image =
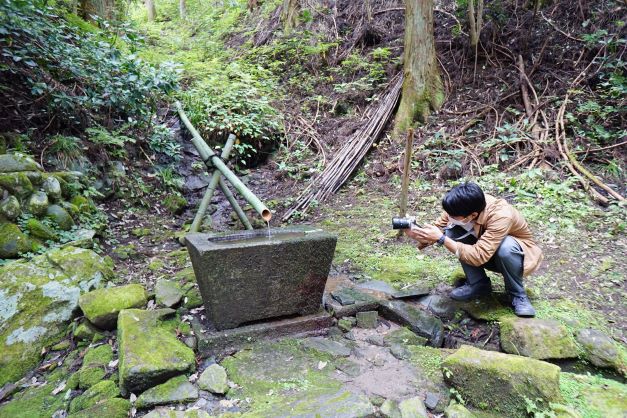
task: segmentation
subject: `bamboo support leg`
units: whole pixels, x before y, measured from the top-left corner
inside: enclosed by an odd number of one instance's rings
[[[248,231],[253,229],[251,224],[243,210],[238,203],[233,194],[228,187],[226,183],[222,177],[220,177],[219,182],[219,186],[224,195],[225,195],[231,206],[237,215],[240,221]]]
[[[209,184],[190,228],[190,233],[194,233],[199,231],[202,220],[206,213],[207,208],[212,198],[221,177],[221,172],[215,169],[213,173]],[[228,159],[234,143],[235,141],[235,135],[230,134],[220,156],[224,160]]]

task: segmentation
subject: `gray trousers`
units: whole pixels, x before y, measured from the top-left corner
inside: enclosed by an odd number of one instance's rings
[[[512,297],[526,295],[523,283],[523,275],[524,253],[516,240],[510,236],[506,236],[501,243],[494,255],[484,265],[476,267],[460,261],[464,272],[466,276],[468,284],[472,285],[481,284],[490,285],[490,280],[485,271],[485,269],[503,274],[504,279],[505,289]],[[471,235],[467,235],[467,231],[458,226],[444,229],[446,236],[456,241],[472,245],[476,243],[478,239]]]

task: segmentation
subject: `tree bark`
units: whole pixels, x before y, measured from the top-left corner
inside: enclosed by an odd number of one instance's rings
[[[156,14],[156,9],[155,5],[154,0],[145,0],[145,5],[147,9],[147,13],[148,19],[151,22],[155,20]]]
[[[435,46],[433,26],[433,0],[406,0],[404,54],[404,80],[401,100],[395,119],[394,135],[398,138],[416,121],[425,122],[431,111],[439,109],[444,101],[444,91],[438,68]]]
[[[292,29],[296,27],[298,22],[298,0],[283,0],[283,7],[281,15],[281,19],[284,23],[284,32],[289,33]]]
[[[186,0],[179,0],[179,9],[180,17],[181,19],[185,19],[187,14],[186,7]]]
[[[477,5],[475,11],[475,0],[468,0],[467,8],[467,13],[469,22],[469,26],[470,46],[476,51],[479,40],[480,35],[483,24],[483,16],[484,0],[477,0]]]

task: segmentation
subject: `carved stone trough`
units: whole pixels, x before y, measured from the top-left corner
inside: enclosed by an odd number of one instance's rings
[[[212,234],[195,233],[186,235],[186,243],[203,300],[208,318],[218,330],[231,329],[246,323],[286,316],[312,314],[321,311],[323,293],[333,258],[337,237],[322,230],[307,226]]]

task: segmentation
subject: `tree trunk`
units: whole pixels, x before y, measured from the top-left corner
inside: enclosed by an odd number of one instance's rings
[[[155,20],[156,14],[156,9],[155,5],[154,0],[145,0],[145,5],[147,9],[147,13],[148,19],[151,22]]]
[[[186,0],[179,0],[179,8],[180,18],[185,20],[187,12],[186,11]]]
[[[284,32],[289,33],[292,29],[296,27],[298,20],[298,0],[283,0],[283,9],[281,15],[281,19],[284,23]]]
[[[477,46],[478,44],[481,31],[483,24],[483,16],[484,0],[477,0],[477,5],[475,11],[475,0],[468,0],[467,8],[467,14],[469,22],[469,27],[470,45],[475,52],[476,53]]]
[[[108,20],[112,20],[113,14],[115,8],[115,4],[113,0],[80,0],[80,16],[87,21],[94,22],[93,16],[100,16],[98,17]]]
[[[404,48],[404,80],[401,101],[396,115],[394,131],[395,137],[400,137],[416,120],[425,122],[431,110],[436,110],[440,108],[444,100],[444,91],[438,68],[435,47],[433,24],[433,0],[406,0]]]

